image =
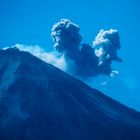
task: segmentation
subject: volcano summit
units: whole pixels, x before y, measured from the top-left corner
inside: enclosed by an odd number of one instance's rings
[[[41,60],[27,52],[20,51],[16,48],[11,48],[4,50],[0,50],[0,140],[140,140],[140,113],[125,106],[106,96],[99,91],[88,86],[81,81],[74,78],[51,65]]]

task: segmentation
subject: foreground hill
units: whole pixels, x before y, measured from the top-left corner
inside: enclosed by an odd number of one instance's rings
[[[22,52],[15,48],[4,50],[0,50],[0,140],[140,140],[140,113],[128,108],[125,106],[106,96],[97,90],[91,88],[82,82],[72,77],[49,64],[46,63],[26,52]]]

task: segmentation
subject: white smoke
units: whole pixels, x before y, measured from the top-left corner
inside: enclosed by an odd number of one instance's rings
[[[37,57],[46,62],[53,65],[58,68],[64,71],[68,70],[67,69],[67,64],[64,58],[64,56],[60,56],[55,53],[57,52],[48,52],[44,50],[44,49],[37,45],[26,45],[20,44],[16,44],[13,46],[11,47],[15,47],[17,48],[21,51],[26,51]]]

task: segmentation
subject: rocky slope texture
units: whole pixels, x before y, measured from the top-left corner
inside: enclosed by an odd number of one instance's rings
[[[128,108],[106,96],[100,92],[87,86],[87,85],[80,81],[75,79],[67,74],[52,66],[46,63],[26,52],[22,52],[15,48],[0,51],[0,140],[140,140],[140,113]]]

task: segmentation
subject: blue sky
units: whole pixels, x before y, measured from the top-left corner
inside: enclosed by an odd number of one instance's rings
[[[140,23],[140,9],[139,11],[140,4],[140,0],[76,0],[71,0],[69,1],[63,0],[5,0],[0,0],[0,47],[11,46],[17,43],[20,43],[30,45],[39,45],[50,51],[53,50],[53,43],[50,34],[52,25],[58,21],[62,18],[67,18],[79,25],[80,25],[81,31],[80,31],[84,36],[83,42],[91,43],[101,28],[106,29],[115,28],[119,30],[121,39],[121,45],[122,47],[119,53],[122,59],[123,59],[123,63],[114,63],[114,67],[120,70],[120,75],[112,80],[110,80],[106,86],[97,86],[108,95],[121,102],[140,111],[140,86],[139,82],[140,76],[140,61],[140,45],[139,41]]]

